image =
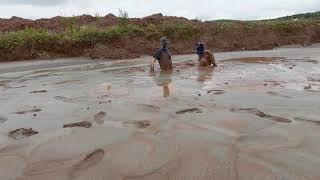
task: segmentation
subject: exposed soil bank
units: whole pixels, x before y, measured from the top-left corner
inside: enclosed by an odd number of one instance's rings
[[[277,20],[245,22],[238,21],[234,22],[202,22],[195,20],[190,20],[179,17],[168,17],[158,14],[139,19],[135,18],[123,20],[111,14],[104,17],[95,17],[87,15],[69,18],[60,17],[56,17],[49,19],[29,20],[16,17],[9,19],[0,19],[0,57],[0,61],[7,61],[37,59],[47,59],[63,57],[90,57],[94,59],[116,59],[133,58],[152,53],[158,46],[158,39],[162,36],[167,36],[171,41],[171,48],[174,54],[179,54],[194,53],[195,42],[200,40],[205,42],[209,48],[215,51],[258,50],[270,49],[282,45],[300,44],[304,46],[320,42],[320,19],[292,21],[294,20]],[[42,32],[37,34],[32,32],[26,35],[22,34],[20,37],[24,38],[23,43],[11,33],[24,31],[30,28],[37,30],[44,29],[45,33]],[[109,33],[110,37],[101,37],[101,30],[109,29],[114,28]],[[75,38],[81,38],[80,40],[68,39],[70,31],[80,34]],[[92,30],[92,27],[97,28]]]

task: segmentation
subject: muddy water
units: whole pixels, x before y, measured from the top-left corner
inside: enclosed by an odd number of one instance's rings
[[[316,180],[320,179],[320,134],[320,48],[291,48],[268,51],[222,53],[216,54],[219,67],[215,69],[200,69],[194,64],[196,57],[192,55],[178,56],[174,57],[176,70],[172,73],[149,73],[146,66],[148,58],[111,62],[97,61],[93,62],[85,61],[75,65],[72,60],[66,60],[46,62],[19,63],[3,64],[0,74],[0,179],[30,179],[34,180],[53,179],[104,179],[120,180],[137,179],[185,179],[262,180],[301,180],[305,179]],[[31,128],[40,133],[17,140],[9,137],[9,132],[21,128]],[[65,124],[84,122],[92,124],[89,128],[85,127],[62,128]]]

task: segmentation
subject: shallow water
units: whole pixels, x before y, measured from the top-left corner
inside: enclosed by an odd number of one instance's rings
[[[319,131],[320,127],[320,48],[289,48],[268,51],[220,53],[215,54],[219,67],[216,69],[200,69],[193,64],[197,57],[192,55],[174,56],[175,71],[171,73],[158,72],[151,75],[147,66],[148,58],[109,62],[84,60],[77,64],[72,60],[65,60],[45,62],[5,63],[0,69],[0,179],[179,179],[244,179],[286,179],[290,180],[319,179],[320,151]],[[20,128],[32,128],[40,133],[20,140],[8,138],[8,132]],[[93,124],[92,128],[63,128],[64,124],[87,121]],[[247,57],[260,57],[252,59]]]

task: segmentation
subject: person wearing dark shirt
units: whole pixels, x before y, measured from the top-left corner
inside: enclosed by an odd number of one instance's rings
[[[204,43],[200,42],[198,42],[197,44],[196,42],[197,49],[198,61],[202,60],[201,59],[201,57],[202,59],[205,53],[205,48]]]
[[[154,65],[155,61],[158,61],[160,66],[161,70],[169,71],[173,69],[173,67],[171,57],[171,53],[169,49],[168,48],[168,42],[166,38],[164,37],[163,36],[160,40],[160,48],[155,51],[154,56],[153,55],[154,59],[152,63],[151,61],[151,70],[154,71]]]

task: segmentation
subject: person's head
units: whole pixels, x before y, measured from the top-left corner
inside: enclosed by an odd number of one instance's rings
[[[204,43],[202,42],[197,42],[196,45],[197,49],[198,48],[204,49],[205,47]]]
[[[166,37],[162,37],[160,40],[160,44],[161,48],[167,48],[168,44],[167,38]]]

